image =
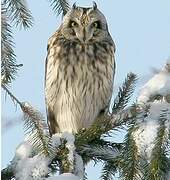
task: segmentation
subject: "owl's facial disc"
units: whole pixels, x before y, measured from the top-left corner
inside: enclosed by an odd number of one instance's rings
[[[72,35],[76,38],[82,43],[88,43],[88,42],[93,40],[98,33],[102,30],[101,23],[100,21],[96,21],[92,23],[91,22],[89,23],[85,23],[81,21],[81,23],[80,23],[77,21],[72,21],[71,19],[69,26],[73,33]]]
[[[66,14],[63,20],[62,31],[62,32],[66,39],[78,41],[82,43],[82,44],[86,44],[91,42],[100,41],[106,39],[108,35],[107,26],[106,20],[104,16],[98,9],[90,8],[74,7],[71,11]]]

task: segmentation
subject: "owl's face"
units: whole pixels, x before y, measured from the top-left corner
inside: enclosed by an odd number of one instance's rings
[[[103,14],[98,10],[96,4],[92,7],[90,8],[76,7],[74,4],[71,10],[64,16],[62,25],[61,26],[61,32],[66,39],[75,41],[79,42],[83,44],[87,44],[91,42],[94,42],[106,40],[110,37],[109,36],[106,19],[105,18]]]

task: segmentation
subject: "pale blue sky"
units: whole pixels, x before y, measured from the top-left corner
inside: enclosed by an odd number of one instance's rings
[[[129,71],[135,72],[142,77],[149,73],[152,67],[160,68],[170,56],[170,13],[169,9],[170,5],[170,0],[116,0],[96,0],[99,8],[106,16],[108,23],[110,32],[116,44],[116,63],[117,61],[116,79],[115,84],[119,84],[124,78]],[[16,44],[16,51],[18,63],[23,63],[24,65],[19,72],[16,80],[12,84],[12,92],[22,101],[27,101],[40,110],[45,113],[44,94],[44,67],[46,55],[46,50],[47,40],[58,27],[61,21],[61,17],[56,17],[49,6],[48,0],[34,1],[36,0],[29,0],[28,4],[32,12],[35,19],[34,27],[26,31],[22,30],[16,30],[14,35]],[[15,148],[23,139],[23,125],[22,123],[2,134],[2,167],[5,167],[14,155]],[[5,102],[3,91],[2,94],[2,116],[5,121],[11,118],[16,119],[21,116],[21,112],[19,106],[17,111],[8,97]],[[92,165],[88,168],[89,180],[97,180],[99,176],[99,167],[92,169]],[[88,6],[92,4],[92,1],[88,0],[80,0],[76,3],[81,6]]]

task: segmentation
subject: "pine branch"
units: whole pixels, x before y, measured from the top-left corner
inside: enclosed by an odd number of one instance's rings
[[[80,147],[79,146],[77,150],[81,157],[82,157],[85,164],[91,160],[93,160],[96,162],[101,161],[101,159],[104,163],[104,165],[102,173],[101,179],[108,179],[106,180],[112,179],[112,177],[117,170],[118,167],[117,158],[119,154],[120,146],[119,142],[118,144],[114,143],[106,142],[104,144],[104,139],[102,143],[99,143],[104,145],[99,145],[98,143],[91,145],[87,145]]]
[[[125,143],[125,145],[122,151],[120,158],[122,162],[121,163],[121,171],[122,169],[121,176],[126,180],[135,180],[140,179],[140,172],[139,161],[140,157],[138,153],[138,147],[137,147],[134,139],[133,138],[133,133],[136,129],[135,125],[132,125],[129,129],[124,141]]]
[[[159,122],[159,126],[156,139],[155,140],[155,145],[152,151],[151,160],[149,164],[149,170],[145,178],[147,180],[159,180],[166,179],[167,170],[169,169],[169,162],[170,164],[168,157],[169,152],[167,151],[168,141],[167,143],[168,139],[167,134],[168,134],[166,130],[167,126],[166,128],[165,122],[169,119],[167,119],[167,113],[169,113],[165,110],[164,109],[160,115]]]
[[[113,105],[112,109],[112,113],[116,114],[119,111],[124,109],[129,101],[129,100],[131,97],[134,91],[135,84],[137,80],[137,78],[136,74],[130,73],[129,73],[126,78],[122,86],[122,87],[119,88],[119,90],[118,94],[115,99]]]
[[[33,24],[33,18],[31,12],[27,7],[26,0],[4,0],[4,4],[6,5],[9,15],[11,21],[14,22],[15,25],[18,26],[22,27],[26,29],[32,26]]]
[[[98,159],[106,161],[112,161],[119,153],[118,149],[106,146],[102,146],[95,144],[97,145],[86,145],[81,147],[81,150],[79,150],[79,153],[82,157],[85,153],[86,155],[87,156],[92,158],[90,159]]]
[[[2,85],[2,87],[7,93],[11,98],[14,103],[19,105],[22,110],[24,114],[24,120],[25,124],[24,124],[27,134],[29,134],[31,138],[29,138],[30,141],[34,148],[40,153],[42,153],[46,155],[49,155],[49,151],[51,146],[49,142],[50,142],[50,136],[47,129],[48,129],[43,116],[40,112],[27,103],[24,103],[18,100],[9,90],[6,86]]]
[[[14,174],[13,170],[11,166],[8,166],[8,167],[2,170],[1,171],[1,179],[4,180],[9,180],[14,178]]]
[[[62,13],[64,15],[68,12],[69,8],[70,8],[68,0],[50,0],[52,8],[57,15],[61,14]]]
[[[16,56],[13,49],[14,47],[13,37],[12,34],[11,27],[9,23],[9,18],[7,14],[7,10],[4,5],[5,4],[1,4],[1,26],[2,24],[1,31],[2,31],[1,36],[1,59],[2,57],[1,66],[1,84],[5,84],[3,85],[10,83],[14,78],[15,80],[15,76],[18,69],[18,65],[16,63]]]
[[[22,104],[21,108],[24,113],[24,125],[26,132],[31,138],[29,138],[29,140],[35,149],[37,149],[39,153],[42,153],[46,155],[49,155],[49,146],[48,141],[49,143],[50,136],[47,129],[47,124],[46,126],[45,120],[42,114],[37,110],[27,103],[22,103]]]
[[[139,107],[135,105],[132,106],[124,110],[117,113],[117,114],[109,116],[110,115],[102,114],[98,117],[97,118],[92,126],[88,129],[83,129],[79,131],[77,135],[76,133],[76,142],[75,140],[76,147],[78,147],[85,144],[89,144],[94,141],[98,140],[101,136],[114,128],[119,127],[124,124],[136,117],[136,114],[141,111]]]
[[[16,104],[20,105],[20,108],[22,106],[22,102],[19,101],[17,97],[14,96],[6,86],[2,84],[1,86],[6,92],[10,97],[14,104]]]
[[[113,178],[113,177],[117,171],[117,167],[115,163],[116,162],[105,162],[102,170],[102,174],[100,178],[102,180],[112,180]]]
[[[103,113],[97,118],[95,122],[89,129],[81,130],[80,133],[76,135],[76,141],[75,143],[76,147],[80,147],[84,146],[89,147],[89,144],[93,145],[98,145],[99,149],[92,148],[85,153],[85,150],[84,152],[89,159],[96,159],[101,160],[112,163],[115,162],[113,155],[113,151],[110,150],[115,150],[115,147],[112,146],[108,143],[101,139],[101,136],[114,128],[119,127],[124,124],[130,120],[134,117],[136,117],[136,113],[138,113],[138,109],[136,105],[133,105],[133,106],[124,110],[118,112],[117,114],[107,115]],[[22,103],[15,98],[9,90],[8,94],[19,104],[25,115],[25,127],[27,128],[29,135],[33,134],[32,144],[35,145],[39,152],[41,152],[47,155],[48,155],[52,152],[49,152],[50,147],[49,146],[49,136],[44,133],[44,126],[42,122],[43,118],[39,112],[29,105],[24,103]],[[58,163],[62,162],[66,157],[68,153],[66,148],[64,144],[59,147],[59,150],[56,151],[56,157],[55,157]],[[82,148],[77,148],[79,154],[82,155],[79,151]],[[32,133],[35,132],[35,134]],[[110,172],[111,174],[111,169]]]

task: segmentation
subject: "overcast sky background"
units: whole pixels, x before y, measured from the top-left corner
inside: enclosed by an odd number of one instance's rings
[[[116,86],[120,85],[127,73],[131,71],[138,74],[140,78],[137,90],[144,83],[151,71],[151,67],[161,68],[170,56],[170,13],[169,9],[170,5],[170,0],[109,0],[96,0],[99,8],[107,18],[110,32],[116,44],[116,62],[117,66],[116,73],[116,78],[115,82]],[[32,12],[35,19],[34,26],[30,29],[26,31],[22,30],[15,30],[14,35],[16,46],[17,62],[25,65],[19,71],[17,79],[12,84],[11,91],[22,101],[27,101],[42,112],[45,113],[44,92],[44,72],[46,53],[47,40],[59,26],[61,22],[61,17],[56,17],[50,7],[48,0],[34,1],[36,0],[29,0],[28,3],[29,7]],[[2,129],[2,169],[6,166],[13,157],[16,146],[23,140],[24,136],[23,124],[20,122],[16,126],[10,129]],[[2,93],[2,128],[5,121],[14,120],[21,119],[22,114],[18,106],[17,110],[13,105],[9,97],[5,98],[3,90]],[[91,164],[87,171],[89,180],[97,180],[100,174],[100,168],[99,166],[93,169]],[[76,5],[85,6],[92,6],[92,1],[88,0],[79,0]],[[76,1],[71,1],[72,3]]]

